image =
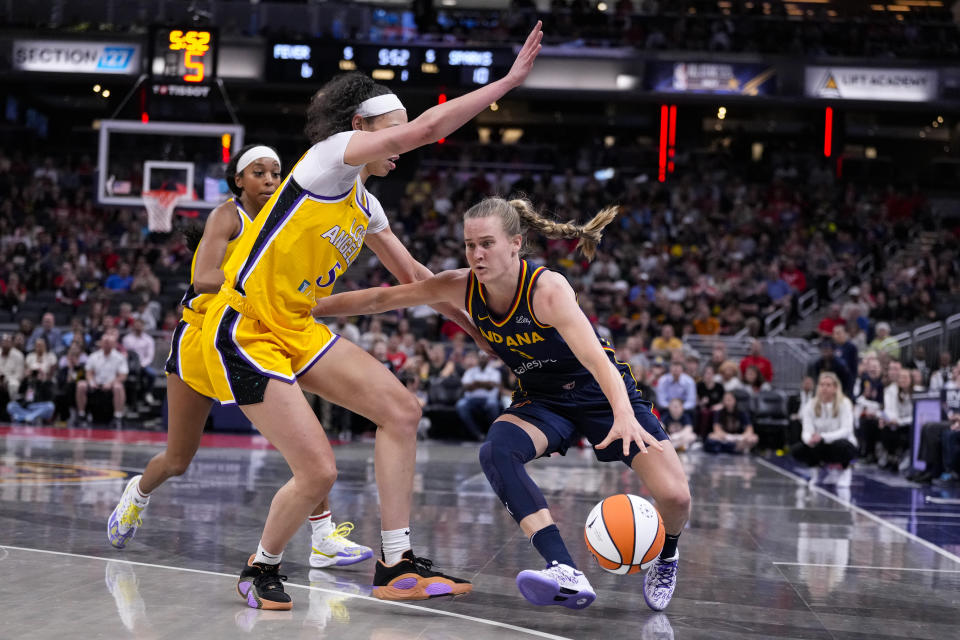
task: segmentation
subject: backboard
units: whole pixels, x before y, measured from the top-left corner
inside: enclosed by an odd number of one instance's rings
[[[100,204],[122,206],[143,206],[143,191],[177,188],[176,185],[186,185],[188,196],[178,203],[178,207],[211,210],[230,195],[224,178],[224,169],[230,157],[244,145],[244,129],[242,125],[187,122],[144,122],[124,120],[104,120],[100,122],[99,136],[97,198]]]

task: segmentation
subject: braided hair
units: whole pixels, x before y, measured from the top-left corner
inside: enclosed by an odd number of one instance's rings
[[[324,85],[312,98],[307,108],[305,133],[311,144],[315,144],[335,134],[351,130],[353,117],[361,103],[370,98],[393,93],[390,89],[373,81],[370,77],[359,72],[351,72],[336,76]]]
[[[521,235],[528,229],[533,229],[550,238],[579,238],[577,248],[589,261],[594,258],[603,234],[603,230],[619,213],[620,207],[616,205],[604,208],[583,225],[573,222],[559,222],[543,217],[527,198],[519,198],[508,201],[499,197],[488,197],[469,209],[464,215],[465,219],[488,217],[498,215],[501,219],[504,230],[508,236]]]

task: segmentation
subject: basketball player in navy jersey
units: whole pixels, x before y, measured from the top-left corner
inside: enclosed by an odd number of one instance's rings
[[[531,227],[552,238],[579,238],[581,253],[592,259],[604,227],[616,217],[617,208],[606,208],[584,225],[554,222],[541,217],[526,200],[487,198],[466,212],[463,230],[468,268],[440,273],[431,279],[407,285],[344,293],[321,300],[313,310],[316,317],[377,313],[416,305],[443,302],[462,304],[497,354],[517,375],[520,386],[510,407],[493,424],[479,453],[481,466],[493,489],[548,565],[543,571],[521,571],[516,582],[523,596],[536,605],[559,605],[581,610],[597,597],[584,574],[577,570],[549,511],[542,492],[524,470],[525,462],[556,452],[563,453],[584,436],[594,445],[599,461],[623,461],[637,473],[655,499],[666,528],[664,549],[648,570],[644,584],[645,600],[654,611],[666,608],[674,592],[679,555],[676,543],[690,512],[690,494],[683,468],[658,419],[651,413],[651,403],[641,398],[627,364],[618,361],[611,347],[599,337],[578,305],[573,289],[562,275],[542,267],[534,269],[521,257],[524,230]]]

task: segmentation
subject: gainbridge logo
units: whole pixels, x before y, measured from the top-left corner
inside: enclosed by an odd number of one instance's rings
[[[60,482],[85,482],[123,478],[127,477],[128,473],[117,470],[70,464],[23,460],[10,463],[0,463],[0,485],[16,483],[22,484]]]

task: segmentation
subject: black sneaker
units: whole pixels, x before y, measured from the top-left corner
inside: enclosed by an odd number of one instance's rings
[[[472,584],[468,581],[432,571],[432,560],[415,557],[412,550],[406,550],[400,561],[391,566],[385,565],[382,558],[377,560],[372,593],[375,598],[386,600],[423,600],[436,597],[462,595],[472,591]]]
[[[931,484],[934,477],[933,474],[926,471],[921,471],[906,475],[906,479],[913,482],[921,484]]]
[[[960,485],[960,478],[954,473],[947,472],[941,475],[940,477],[932,479],[932,485],[939,487],[946,487],[951,488]]]
[[[279,574],[279,564],[273,565],[253,562],[255,555],[251,555],[238,580],[237,590],[242,599],[244,599],[248,606],[255,609],[276,610],[290,610],[292,606],[292,598],[283,590],[282,581],[287,580],[287,576]]]

